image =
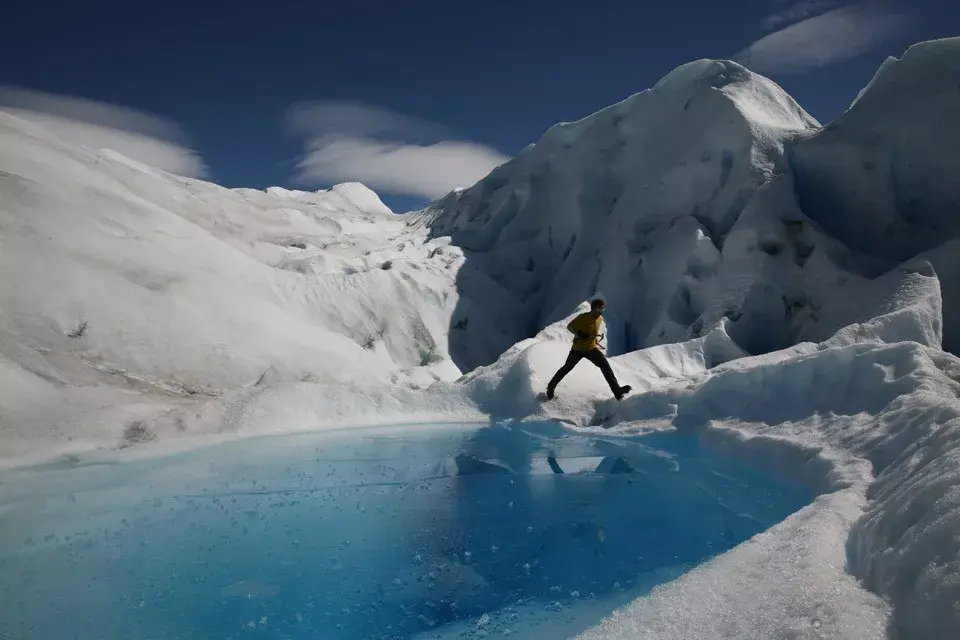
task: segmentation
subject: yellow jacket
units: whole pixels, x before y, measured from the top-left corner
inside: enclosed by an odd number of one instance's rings
[[[586,334],[587,338],[582,338],[578,337],[574,339],[572,349],[576,351],[587,351],[598,348],[598,339],[600,336],[600,329],[602,325],[602,316],[594,317],[593,313],[587,312],[577,316],[567,325],[567,329],[574,334],[581,333]]]

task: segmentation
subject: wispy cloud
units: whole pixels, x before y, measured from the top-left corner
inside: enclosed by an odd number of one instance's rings
[[[802,0],[798,2],[787,0],[786,5],[779,11],[764,18],[762,24],[764,31],[774,31],[782,29],[788,26],[827,12],[843,3],[839,0]]]
[[[761,38],[737,54],[735,59],[758,73],[801,73],[855,57],[867,52],[903,32],[909,25],[911,18],[905,11],[897,11],[881,2],[869,0],[828,9],[833,3],[812,0],[795,4],[767,18],[763,24],[769,28],[788,25]]]
[[[359,181],[374,189],[390,193],[432,198],[441,197],[456,187],[467,187],[481,179],[495,167],[509,159],[492,148],[473,142],[456,140],[448,129],[438,124],[382,108],[349,101],[327,101],[297,104],[288,110],[285,120],[288,131],[304,139],[305,152],[298,162],[296,180],[303,185],[325,185],[343,181]]]
[[[98,150],[109,149],[142,163],[180,175],[192,177],[206,177],[209,171],[197,153],[185,147],[186,136],[173,122],[151,114],[120,106],[73,97],[34,91],[16,87],[0,86],[0,110],[33,122],[65,141]]]

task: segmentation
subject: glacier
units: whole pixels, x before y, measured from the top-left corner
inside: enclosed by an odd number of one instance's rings
[[[886,62],[838,120],[822,126],[775,83],[730,60],[698,60],[676,68],[652,87],[576,122],[561,123],[471,188],[456,190],[419,211],[394,214],[368,187],[351,182],[320,191],[231,189],[146,166],[111,150],[86,147],[23,112],[0,112],[0,462],[9,473],[52,461],[129,462],[256,435],[437,422],[561,423],[571,436],[639,438],[658,432],[695,434],[715,450],[801,483],[817,496],[786,519],[604,615],[582,638],[945,638],[960,626],[960,282],[957,167],[953,151],[960,139],[960,38],[920,43]],[[589,364],[573,370],[546,405],[536,398],[569,349],[564,324],[598,292],[607,299],[607,352],[619,380],[635,390],[618,404]],[[19,503],[0,502],[4,528],[17,516]]]

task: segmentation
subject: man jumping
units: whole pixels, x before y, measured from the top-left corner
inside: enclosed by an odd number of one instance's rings
[[[595,298],[590,301],[591,310],[576,317],[567,325],[567,329],[575,335],[571,350],[565,362],[548,383],[546,394],[547,399],[553,399],[556,387],[563,378],[578,364],[580,360],[585,358],[595,365],[600,369],[617,400],[621,400],[623,396],[631,390],[630,386],[619,386],[608,360],[598,346],[598,339],[602,338],[600,331],[602,321],[601,317],[605,309],[605,302],[600,298]]]

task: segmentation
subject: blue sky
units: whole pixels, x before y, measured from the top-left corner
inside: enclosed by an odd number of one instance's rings
[[[650,86],[678,64],[704,57],[739,59],[778,82],[821,122],[828,122],[845,108],[887,55],[899,55],[913,42],[960,34],[960,4],[946,0],[885,0],[850,3],[837,0],[675,0],[659,3],[594,0],[578,3],[491,0],[481,3],[367,1],[352,3],[305,2],[229,3],[169,1],[162,3],[39,0],[6,6],[0,29],[0,103],[39,110],[158,137],[195,151],[203,160],[172,166],[228,186],[318,188],[353,177],[369,183],[398,211],[431,199],[452,186],[468,186],[495,164],[533,142],[553,123],[577,119]]]

